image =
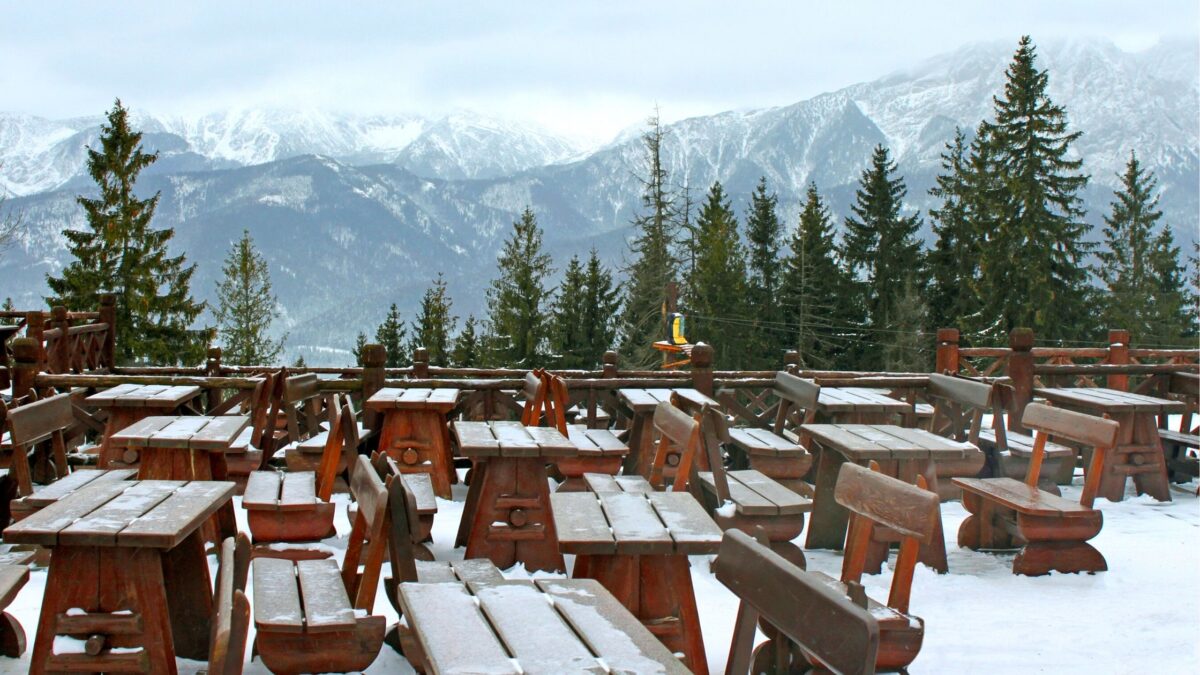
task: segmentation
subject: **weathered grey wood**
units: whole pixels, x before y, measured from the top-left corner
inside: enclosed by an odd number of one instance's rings
[[[207,423],[191,437],[188,448],[213,451],[226,451],[234,441],[249,424],[250,418],[241,416],[226,415],[226,416],[207,417]]]
[[[283,480],[280,492],[279,507],[281,511],[302,510],[308,510],[314,508],[319,501],[316,496],[316,472],[302,471],[283,474]]]
[[[602,673],[606,671],[542,595],[537,587],[527,582],[509,582],[500,584],[468,585],[497,634],[520,664],[522,671],[529,674],[542,673],[550,675],[561,673]]]
[[[137,474],[136,470],[121,469],[117,470],[85,470],[75,471],[47,486],[43,487],[23,499],[25,503],[31,506],[41,508],[53,503],[74,491],[97,481],[118,481],[131,479]]]
[[[811,510],[811,500],[803,497],[759,472],[755,470],[738,470],[726,472],[732,482],[735,481],[756,493],[775,505],[780,515],[791,515],[803,513]]]
[[[117,545],[122,546],[172,548],[180,543],[185,537],[219,509],[233,496],[236,488],[235,483],[223,481],[193,481],[182,486],[153,509],[131,523],[118,534]]]
[[[507,653],[463,584],[422,584],[404,583],[399,586],[399,601],[406,619],[416,635],[433,673],[486,673],[498,675],[516,675],[520,672],[510,660]]]
[[[1032,403],[1026,407],[1021,421],[1022,425],[1036,431],[1042,431],[1055,436],[1066,437],[1093,447],[1111,448],[1116,445],[1120,430],[1119,422],[1108,420],[1095,416],[1036,403]]]
[[[296,576],[295,564],[291,560],[263,557],[256,557],[252,562],[253,592],[254,600],[253,604],[256,629],[290,633],[303,633],[304,625]]]
[[[179,481],[150,481],[130,482],[128,489],[60,531],[58,537],[58,545],[91,546],[114,546],[119,533],[128,527],[130,523],[152,510],[186,484]]]
[[[75,491],[18,522],[7,527],[2,534],[6,543],[25,544],[36,544],[46,546],[57,545],[59,532],[74,522],[122,493],[128,487],[122,482],[94,482]]]
[[[430,475],[426,473],[402,473],[398,475],[412,493],[415,499],[418,514],[422,515],[435,514],[438,509]]]
[[[456,421],[451,424],[451,428],[458,442],[459,452],[466,457],[477,457],[500,456],[500,445],[492,431],[491,426],[485,422]]]
[[[598,497],[617,543],[618,551],[623,554],[649,554],[670,552],[673,547],[673,541],[669,533],[646,498],[642,494],[619,493],[599,493]]]
[[[1010,478],[966,479],[955,478],[953,482],[963,489],[993,500],[1006,507],[1029,515],[1057,517],[1085,517],[1095,512],[1093,510],[1078,503]]]
[[[693,496],[685,492],[654,492],[645,495],[659,518],[665,525],[674,543],[674,551],[679,554],[698,555],[711,553],[715,551],[721,539],[722,531]]]
[[[559,492],[550,495],[560,550],[565,553],[578,554],[612,554],[616,552],[616,541],[606,519],[600,503],[595,494],[588,492]]]
[[[282,482],[283,474],[274,470],[252,471],[248,478],[242,501],[243,507],[248,510],[277,510],[279,506],[280,489]]]
[[[355,625],[355,614],[343,583],[337,563],[331,559],[319,559],[317,560],[303,560],[295,562],[304,609],[305,630],[309,633],[318,633],[351,630]]]

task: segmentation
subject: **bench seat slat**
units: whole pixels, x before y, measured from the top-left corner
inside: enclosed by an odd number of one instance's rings
[[[243,497],[243,507],[248,510],[277,510],[279,506],[278,502],[282,476],[280,472],[272,470],[253,471],[249,476]]]
[[[812,501],[785,487],[776,481],[756,470],[733,470],[726,473],[730,479],[743,485],[774,504],[778,509],[779,515],[791,515],[804,513],[810,511],[812,507]]]
[[[294,562],[285,559],[262,557],[255,557],[252,562],[255,627],[259,630],[293,633],[302,633],[304,629],[303,617],[297,585]]]
[[[966,479],[956,477],[952,482],[963,489],[995,501],[1016,511],[1029,515],[1037,515],[1071,517],[1091,517],[1095,511],[1080,504],[1030,486],[1011,478]]]
[[[779,507],[774,503],[736,480],[728,480],[729,499],[734,503],[737,512],[748,516],[772,516],[780,514]],[[699,472],[698,476],[704,488],[712,494],[717,494],[714,478],[712,472]]]
[[[315,483],[316,473],[309,471],[283,473],[283,480],[280,495],[279,507],[281,511],[300,511],[314,509],[318,502],[316,495]]]
[[[334,560],[326,558],[315,560],[303,560],[295,562],[303,602],[305,627],[308,633],[332,632],[353,629],[356,623],[354,611],[342,580],[339,568]]]

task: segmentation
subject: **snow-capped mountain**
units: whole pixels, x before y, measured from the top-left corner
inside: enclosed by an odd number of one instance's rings
[[[430,280],[445,271],[458,316],[480,315],[501,239],[526,205],[534,208],[558,267],[594,245],[609,262],[620,262],[639,197],[643,144],[633,132],[581,157],[571,144],[525,126],[463,114],[436,120],[410,116],[353,117],[311,112],[241,111],[183,121],[138,115],[147,145],[163,153],[137,186],[144,193],[163,192],[155,224],[176,229],[175,245],[198,265],[193,292],[209,298],[225,252],[244,227],[250,229],[272,266],[272,278],[284,309],[289,348],[312,363],[348,361],[328,349],[349,347],[357,330],[371,331],[391,301],[410,313]],[[1016,42],[971,45],[880,78],[786,106],[690,118],[666,125],[665,162],[674,184],[688,184],[695,203],[716,179],[742,211],[760,175],[779,193],[781,216],[793,224],[806,182],[816,181],[840,223],[875,143],[888,144],[909,186],[909,206],[925,213],[942,150],[957,126],[972,131],[991,111]],[[1195,41],[1166,43],[1139,53],[1124,52],[1105,41],[1039,43],[1040,66],[1050,70],[1050,95],[1067,110],[1072,128],[1085,132],[1074,147],[1093,179],[1083,195],[1089,221],[1097,225],[1108,210],[1117,177],[1131,150],[1157,175],[1162,191],[1160,206],[1184,246],[1200,237],[1200,54]],[[41,274],[58,270],[68,257],[61,229],[84,224],[74,196],[93,188],[80,174],[84,145],[95,142],[99,118],[57,121],[0,115],[0,185],[26,195],[10,202],[28,225],[18,245],[0,258],[1,293],[28,307],[45,293]]]

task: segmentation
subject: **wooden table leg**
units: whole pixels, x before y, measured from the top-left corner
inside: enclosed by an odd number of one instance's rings
[[[394,409],[386,411],[379,441],[379,449],[386,452],[395,460],[402,473],[427,473],[430,477],[435,494],[446,499],[452,498],[450,485],[453,471],[448,435],[444,417],[439,413],[431,411],[405,410]]]
[[[1157,428],[1156,417],[1153,413],[1138,413],[1134,419],[1134,441],[1138,446],[1147,450],[1138,454],[1142,459],[1141,467],[1154,467],[1147,472],[1132,475],[1137,494],[1148,494],[1159,501],[1171,501],[1166,460]]]
[[[169,614],[176,654],[180,657],[203,661],[208,659],[208,644],[212,613],[212,588],[201,529],[197,529],[175,548],[162,552],[162,584],[167,593]]]
[[[844,549],[846,527],[849,519],[848,511],[835,502],[834,494],[838,473],[845,460],[841,453],[827,447],[822,447],[816,475],[814,502],[805,547],[836,550]]]
[[[125,465],[123,454],[126,448],[113,446],[109,440],[113,435],[149,415],[149,411],[144,408],[132,408],[120,406],[109,407],[109,413],[99,451],[98,464],[99,469],[118,468],[109,465],[115,462]]]
[[[1109,451],[1105,457],[1097,495],[1113,502],[1123,501],[1126,476],[1116,471],[1116,466],[1125,462],[1126,456],[1121,453],[1121,449],[1134,443],[1134,428],[1135,416],[1131,414],[1115,414],[1111,417],[1119,423],[1120,427],[1116,446]]]
[[[931,542],[927,545],[922,544],[919,549],[918,560],[942,574],[948,573],[948,566],[946,548],[940,506],[935,514],[934,530]],[[920,470],[926,481],[927,489],[937,495],[938,487],[936,465],[933,460],[924,460],[923,465]]]
[[[486,479],[487,465],[486,460],[475,459],[471,469],[471,479],[468,486],[468,490],[455,542],[455,548],[462,547],[467,545],[479,499],[479,494]]]
[[[648,472],[653,459],[652,451],[646,452],[647,443],[646,436],[653,436],[648,433],[650,427],[646,424],[648,416],[644,413],[634,412],[631,416],[629,434],[627,440],[630,451],[623,462],[624,474],[629,475],[648,475],[642,471]]]
[[[564,571],[565,564],[559,549],[550,503],[545,459],[540,457],[494,457],[487,460],[488,467],[478,494],[467,544],[466,558],[488,558],[501,569],[506,569],[521,561],[528,570]]]

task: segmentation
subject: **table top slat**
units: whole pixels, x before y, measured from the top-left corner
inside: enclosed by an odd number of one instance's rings
[[[49,485],[42,487],[23,499],[25,503],[35,507],[44,507],[60,499],[66,495],[89,484],[99,481],[116,481],[127,480],[134,477],[138,471],[130,469],[102,470],[80,469]]]
[[[967,451],[977,449],[973,445],[937,435],[923,429],[889,426],[886,430],[890,435],[928,450],[935,459],[947,459],[960,458],[965,455]]]
[[[233,496],[236,487],[235,483],[224,481],[193,481],[182,486],[157,506],[122,530],[118,536],[117,546],[141,546],[171,548],[177,545]]]
[[[175,417],[172,422],[150,435],[147,447],[187,449],[191,447],[192,438],[200,432],[209,422],[208,418],[191,416],[193,417]]]
[[[604,455],[619,454],[626,454],[629,450],[628,446],[623,442],[611,431],[607,429],[585,429],[584,433],[591,443],[595,445]]]
[[[499,444],[501,457],[536,457],[540,455],[538,445],[531,436],[526,427],[519,422],[513,421],[501,421],[497,422],[491,422],[492,432]]]
[[[1034,393],[1056,403],[1083,408],[1099,412],[1120,413],[1131,412],[1162,413],[1181,412],[1187,409],[1183,402],[1105,388],[1068,387],[1058,388],[1035,388]]]
[[[811,510],[812,502],[756,470],[738,470],[726,472],[731,482],[736,482],[751,490],[777,506],[779,515],[793,515],[805,513]]]
[[[551,494],[552,512],[560,550],[565,553],[576,554],[614,554],[618,547],[596,494],[588,492],[559,492]]]
[[[305,628],[307,633],[316,633],[352,630],[356,624],[355,614],[341,577],[336,561],[332,559],[298,560],[296,566],[304,609]]]
[[[433,674],[471,672],[498,675],[517,675],[518,671],[465,586],[460,583],[401,583],[398,590],[399,601],[404,610],[403,614],[419,640]]]
[[[608,492],[597,494],[617,545],[617,554],[668,554],[673,552],[674,542],[670,534],[645,496],[641,494]]]
[[[693,496],[685,492],[655,492],[644,495],[666,527],[675,544],[675,554],[697,555],[715,553],[719,547],[722,536],[722,531]]]
[[[184,484],[180,481],[167,481],[147,480],[131,482],[128,489],[60,531],[58,537],[58,545],[83,546],[115,546],[119,533],[134,521],[160,504]]]
[[[521,667],[522,671],[530,675],[568,673],[605,673],[606,671],[551,605],[536,586],[530,582],[510,581],[505,583],[479,585],[467,584],[493,628]]]
[[[547,457],[572,457],[578,454],[578,447],[555,428],[545,427],[525,427],[525,432],[538,447],[540,456]],[[504,454],[504,446],[502,442],[502,454]]]
[[[206,417],[207,423],[190,438],[189,448],[211,451],[226,451],[249,424],[249,418],[244,416],[229,415],[225,416]]]
[[[304,624],[297,584],[295,564],[291,560],[263,557],[256,557],[252,560],[253,570],[253,607],[256,629],[268,629],[275,632],[298,633],[304,632]]]
[[[113,481],[93,482],[65,496],[6,528],[3,533],[5,543],[36,544],[46,546],[57,545],[59,532],[87,514],[119,495],[133,483],[129,481]]]
[[[167,416],[152,416],[143,419],[111,435],[109,442],[116,446],[137,448],[142,447],[147,447],[153,434],[170,424],[176,418]]]
[[[635,412],[643,412],[652,411],[657,405],[659,400],[652,396],[647,390],[639,388],[623,388],[618,390],[618,398],[623,404]]]
[[[455,421],[451,425],[452,431],[458,443],[460,454],[467,457],[477,457],[500,456],[500,445],[494,434],[490,425],[486,422]]]
[[[382,388],[369,398],[364,405],[368,408],[381,411],[394,410],[433,411],[444,413],[448,412],[456,406],[461,391],[456,388]]]

